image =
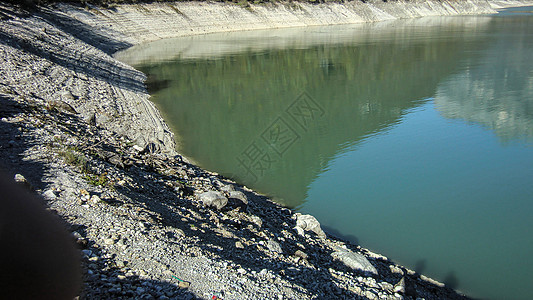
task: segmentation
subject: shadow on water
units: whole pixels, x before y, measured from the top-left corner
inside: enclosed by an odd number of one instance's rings
[[[351,234],[344,234],[342,233],[338,230],[332,227],[326,226],[321,226],[324,231],[325,232],[331,235],[340,239],[349,241],[354,244],[357,245],[359,245],[359,240],[355,235]]]
[[[416,261],[414,266],[414,270],[416,273],[423,274],[426,269],[427,260],[425,259],[421,259]]]
[[[459,287],[459,280],[454,271],[450,271],[443,280],[445,285],[452,289],[455,289]]]

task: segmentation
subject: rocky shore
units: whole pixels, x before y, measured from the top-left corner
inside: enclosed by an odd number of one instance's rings
[[[131,23],[117,21],[126,6],[106,10],[65,5],[28,12],[0,2],[0,152],[1,170],[27,185],[44,199],[48,209],[63,218],[82,254],[84,285],[79,297],[91,299],[119,298],[166,299],[455,299],[466,298],[443,284],[396,264],[387,258],[324,233],[315,217],[295,213],[228,179],[190,164],[176,152],[172,134],[151,102],[144,86],[144,74],[114,59],[110,54],[155,37],[120,26]]]

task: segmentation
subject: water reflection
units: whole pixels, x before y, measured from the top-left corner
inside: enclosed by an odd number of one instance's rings
[[[530,56],[533,51],[533,19],[529,17],[519,17],[510,18],[496,18],[493,23],[507,22],[507,26],[498,26],[499,30],[492,43],[488,44],[487,48],[464,60],[463,71],[440,84],[435,99],[436,106],[443,116],[454,119],[461,119],[479,124],[495,132],[504,144],[517,139],[533,142],[533,61]],[[518,39],[517,34],[521,35]]]
[[[175,48],[167,45],[168,49],[178,49],[178,59],[174,59],[176,52],[164,55],[159,52],[163,47],[155,47],[155,53],[163,58],[162,62],[152,62],[137,67],[149,75],[151,84],[164,83],[154,95],[155,100],[180,137],[180,150],[203,166],[234,178],[259,190],[270,194],[289,207],[298,207],[306,200],[308,187],[315,177],[326,169],[331,158],[375,133],[382,132],[399,121],[405,112],[419,105],[435,94],[437,85],[455,70],[463,55],[465,40],[471,49],[480,49],[484,43],[472,34],[489,21],[482,19],[471,19],[436,18],[412,20],[401,26],[394,22],[369,25],[323,27],[292,30],[235,33],[207,36],[202,44],[197,37],[176,40]],[[287,110],[298,98],[304,92],[323,109],[324,115],[313,119],[303,129]],[[282,130],[293,130],[292,138],[297,138],[286,151],[268,154],[272,147],[257,144],[264,141],[264,135],[279,118],[284,122]],[[156,55],[143,47],[135,60],[143,61]],[[238,54],[229,54],[230,44]],[[195,45],[195,51],[189,50],[189,45]]]
[[[529,274],[533,264],[529,258],[533,244],[529,230],[533,225],[533,190],[529,181],[533,176],[533,149],[509,141],[531,140],[533,73],[527,54],[532,52],[531,20],[519,17],[473,17],[435,18],[352,26],[339,26],[254,32],[238,32],[162,41],[153,46],[141,46],[121,54],[121,59],[132,62],[149,75],[149,86],[159,107],[178,135],[180,150],[203,166],[230,176],[254,188],[278,197],[279,202],[315,215],[327,230],[385,254],[418,271],[436,278],[478,297],[532,299]],[[478,123],[491,130],[508,146],[502,147],[494,136],[481,129]]]

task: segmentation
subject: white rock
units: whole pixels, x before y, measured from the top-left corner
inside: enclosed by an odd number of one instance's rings
[[[47,200],[53,200],[57,198],[57,197],[54,191],[50,189],[48,190],[47,190],[43,193],[43,197]]]
[[[197,197],[199,201],[200,201],[206,206],[214,207],[215,208],[219,210],[225,206],[228,203],[228,199],[219,192],[217,191],[209,191],[198,195]]]
[[[90,201],[95,204],[101,201],[100,197],[96,195],[92,195],[90,198]]]
[[[14,179],[16,182],[21,183],[27,183],[27,181],[25,177],[23,175],[19,174],[15,174]]]
[[[325,238],[326,236],[322,229],[321,230],[320,224],[316,218],[314,216],[310,215],[305,215],[298,213],[295,214],[296,218],[296,226],[295,228],[299,235],[304,235],[305,230],[306,231],[311,231],[317,234],[320,238]]]
[[[405,279],[402,277],[398,283],[394,285],[393,292],[402,294],[405,293]]]
[[[330,255],[334,258],[341,261],[347,266],[355,270],[358,270],[375,274],[377,275],[378,273],[376,268],[361,254],[353,252],[350,250],[345,248],[337,247],[336,251]]]
[[[268,240],[266,244],[267,247],[270,251],[278,253],[283,253],[283,251],[280,245],[280,244],[275,241],[271,240]]]

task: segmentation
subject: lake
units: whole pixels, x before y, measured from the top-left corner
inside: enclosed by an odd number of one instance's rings
[[[204,168],[215,171],[268,195],[283,205],[316,216],[326,231],[359,244],[474,297],[494,299],[533,299],[533,174],[533,7],[509,9],[497,15],[437,17],[366,24],[223,33],[164,40],[133,48],[118,56],[149,75],[147,83],[153,100],[175,132],[180,152]]]

